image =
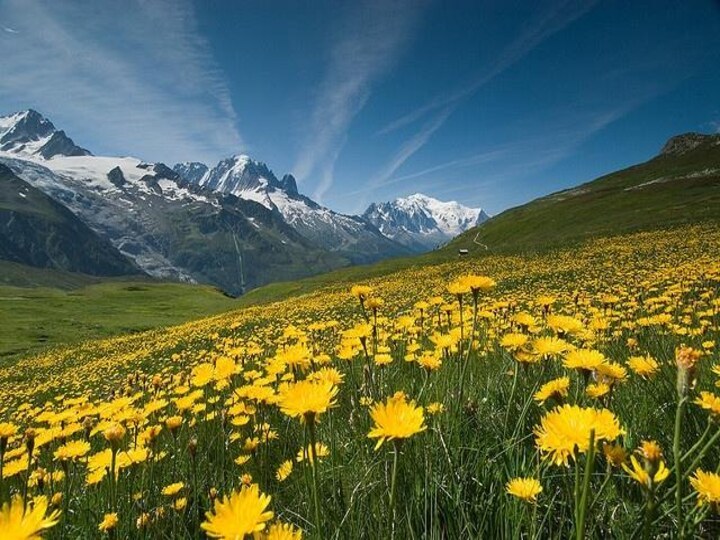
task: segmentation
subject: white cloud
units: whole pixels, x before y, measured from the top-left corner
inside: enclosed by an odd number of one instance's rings
[[[370,96],[373,83],[395,64],[414,32],[424,3],[413,0],[366,0],[353,5],[345,20],[337,25],[327,68],[319,87],[306,130],[307,136],[301,145],[300,151],[292,171],[301,182],[319,171],[322,177],[313,197],[321,201],[326,191],[333,185],[332,172],[334,164],[345,141],[347,132],[353,119],[363,108]]]
[[[236,126],[237,120],[225,79],[213,58],[209,45],[200,35],[191,3],[187,0],[131,0],[120,2],[7,0],[0,5],[0,19],[16,32],[0,34],[0,47],[3,51],[0,99],[1,113],[23,108],[34,108],[45,114],[79,143],[91,150],[135,155],[147,159],[159,159],[169,162],[190,159],[211,161],[227,154],[240,152],[243,143]]]

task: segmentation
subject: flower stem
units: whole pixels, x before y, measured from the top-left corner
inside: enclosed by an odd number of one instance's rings
[[[315,430],[315,421],[313,416],[308,419],[308,429],[310,441],[312,491],[315,519],[316,532],[318,537],[320,536],[321,526],[320,510],[318,494],[317,465],[316,435]]]
[[[590,438],[585,467],[582,492],[578,514],[578,521],[576,531],[576,540],[583,540],[585,536],[585,532],[586,518],[590,488],[590,482],[594,466],[595,456],[595,432],[593,428],[590,433]]]
[[[393,461],[391,478],[389,506],[390,520],[390,537],[393,538],[395,530],[395,505],[396,487],[398,464],[398,460],[400,445],[400,441],[396,438],[394,441]]]
[[[682,481],[683,477],[682,470],[682,457],[680,445],[680,440],[684,408],[687,398],[683,397],[679,400],[676,412],[673,445],[673,452],[675,464],[675,474],[676,478],[675,495],[675,507],[678,531],[678,536],[680,539],[684,538],[684,521],[682,511]]]

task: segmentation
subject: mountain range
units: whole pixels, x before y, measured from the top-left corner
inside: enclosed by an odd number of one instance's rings
[[[87,149],[81,147],[37,111],[29,110],[0,117],[0,163],[5,165],[0,176],[1,207],[0,245],[13,246],[14,260],[19,260],[20,246],[32,245],[33,255],[22,262],[97,275],[144,273],[157,278],[214,284],[233,295],[272,281],[290,280],[344,266],[430,250],[489,217],[480,209],[471,209],[457,203],[445,203],[420,194],[370,206],[361,217],[334,212],[299,192],[295,178],[290,173],[278,179],[267,165],[244,155],[231,156],[212,167],[196,162],[178,163],[171,167],[130,157],[95,156]],[[61,249],[82,236],[86,252],[95,254],[98,263],[81,265]],[[60,213],[73,226],[53,228],[53,249],[43,244],[44,231],[49,231]],[[32,193],[21,210],[34,216],[33,226],[19,220],[20,210],[14,202],[21,192]],[[53,212],[31,210],[31,200],[53,208]],[[11,258],[0,250],[0,258]]]

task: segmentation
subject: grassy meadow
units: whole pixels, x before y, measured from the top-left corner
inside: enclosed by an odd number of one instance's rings
[[[707,225],[597,239],[576,247],[529,255],[494,255],[398,269],[388,274],[325,282],[277,302],[259,292],[255,299],[264,303],[175,326],[50,349],[0,366],[0,531],[34,531],[45,538],[321,538],[326,539],[585,538],[717,538],[720,534],[720,404],[718,346],[720,334],[720,228]]]

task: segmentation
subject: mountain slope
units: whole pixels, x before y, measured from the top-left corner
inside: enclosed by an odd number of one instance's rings
[[[474,252],[514,250],[536,250],[597,236],[604,236],[638,230],[648,230],[698,222],[720,220],[720,135],[707,135],[690,133],[671,138],[657,156],[646,162],[602,177],[574,188],[558,192],[504,212],[460,236],[445,248],[450,254],[459,249],[468,249]]]
[[[386,236],[418,252],[428,251],[435,248],[468,229],[487,220],[489,216],[480,208],[469,208],[454,201],[444,202],[418,193],[405,198],[399,198],[391,202],[377,203],[371,204],[362,216]]]
[[[100,237],[65,207],[18,177],[7,167],[0,163],[0,259],[45,268],[51,268],[100,276],[114,276],[140,274],[140,270],[106,240]]]

